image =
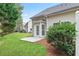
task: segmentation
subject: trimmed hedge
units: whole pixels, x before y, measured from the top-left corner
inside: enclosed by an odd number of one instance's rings
[[[56,23],[49,27],[49,29],[48,29],[46,37],[49,43],[51,43],[51,45],[52,45],[59,50],[63,51],[65,54],[71,56],[71,55],[75,55],[75,32],[76,32],[75,28],[75,24],[73,24],[69,22],[60,22]]]

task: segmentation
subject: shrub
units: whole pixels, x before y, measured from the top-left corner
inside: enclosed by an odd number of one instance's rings
[[[46,37],[49,43],[51,43],[51,45],[52,45],[56,48],[62,51],[67,55],[74,55],[75,53],[75,31],[76,33],[75,28],[75,24],[71,24],[70,22],[60,22],[53,24],[53,26],[50,26],[47,32],[47,33]]]

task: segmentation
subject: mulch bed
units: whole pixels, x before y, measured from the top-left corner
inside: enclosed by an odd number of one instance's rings
[[[52,46],[48,43],[46,39],[40,39],[42,40],[35,42],[44,46],[46,50],[46,55],[49,56],[65,56],[65,54],[64,54],[60,51],[57,50]]]

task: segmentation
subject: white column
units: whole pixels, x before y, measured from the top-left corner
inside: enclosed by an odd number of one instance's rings
[[[41,38],[42,36],[42,23],[40,21],[40,28],[39,26],[40,30],[39,31],[41,32],[39,33]]]
[[[79,56],[79,11],[76,11],[76,15],[75,13],[76,17],[76,32],[77,30],[76,35],[76,56]]]
[[[48,19],[46,19],[46,31],[48,31]]]

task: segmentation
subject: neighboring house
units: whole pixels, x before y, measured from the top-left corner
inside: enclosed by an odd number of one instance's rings
[[[28,21],[24,26],[25,33],[26,32],[28,32]]]
[[[1,22],[0,24],[0,29],[1,27]]]
[[[32,32],[32,21],[31,19],[28,23],[28,32]]]
[[[32,32],[32,20],[31,20],[27,22],[24,26],[26,32]]]
[[[2,32],[1,27],[1,22],[0,25],[0,34]]]
[[[31,16],[32,22],[32,30],[33,36],[38,36],[42,37],[45,36],[47,29],[48,31],[49,26],[53,25],[53,23],[56,23],[60,21],[63,22],[69,21],[73,23],[75,22],[76,18],[75,14],[79,9],[79,3],[62,3],[64,4],[60,4],[53,7],[51,7],[47,9],[32,17]]]
[[[15,31],[19,32],[23,31],[23,23],[22,19],[18,19],[16,22],[16,24]]]

